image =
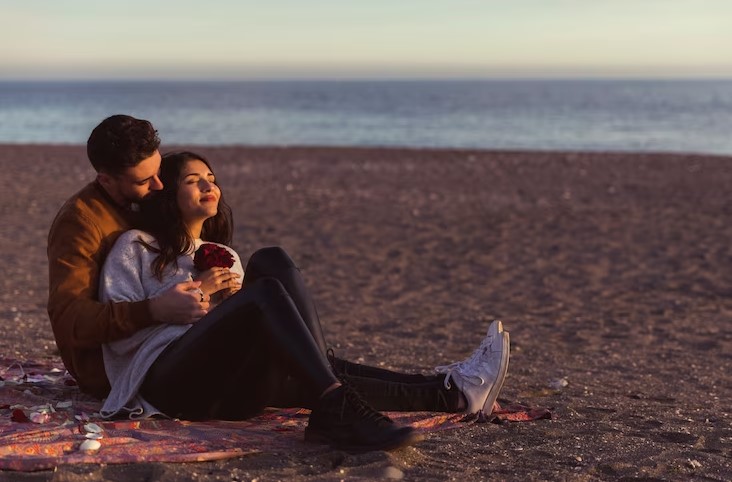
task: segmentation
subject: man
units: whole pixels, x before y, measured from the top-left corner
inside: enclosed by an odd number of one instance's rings
[[[88,158],[97,172],[96,179],[74,195],[63,205],[52,224],[48,237],[49,283],[48,311],[54,334],[64,364],[84,392],[103,398],[108,394],[110,387],[105,373],[101,347],[103,343],[125,338],[144,327],[159,323],[190,323],[204,316],[208,307],[208,297],[202,297],[197,289],[201,282],[180,283],[156,298],[139,302],[101,303],[97,300],[99,272],[108,253],[119,234],[130,228],[135,216],[136,203],[163,187],[158,175],[161,159],[157,132],[150,122],[123,115],[115,115],[104,120],[92,131],[87,144]]]

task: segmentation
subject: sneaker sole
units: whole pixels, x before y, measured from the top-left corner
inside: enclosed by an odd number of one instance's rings
[[[482,408],[482,412],[485,416],[489,416],[492,412],[494,404],[503,386],[507,372],[509,363],[510,347],[510,341],[509,332],[500,331],[503,337],[502,355],[499,367],[497,379],[490,391]]]
[[[412,430],[404,430],[399,437],[396,437],[378,444],[366,445],[341,445],[328,438],[327,436],[313,432],[308,432],[306,428],[304,440],[309,443],[328,445],[335,449],[345,451],[351,453],[360,453],[374,451],[389,451],[412,445],[424,440],[423,435]]]

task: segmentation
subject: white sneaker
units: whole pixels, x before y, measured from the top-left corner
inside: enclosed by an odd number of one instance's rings
[[[446,374],[444,385],[448,390],[451,386],[450,380],[452,379],[457,387],[463,394],[468,402],[467,413],[474,414],[482,411],[485,416],[489,415],[504,383],[508,368],[510,347],[509,332],[504,332],[501,321],[495,321],[489,326],[487,334],[479,346],[470,357],[463,361],[434,368],[437,372]]]

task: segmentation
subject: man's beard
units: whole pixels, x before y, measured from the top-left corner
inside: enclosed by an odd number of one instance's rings
[[[150,191],[143,197],[141,199],[131,200],[130,203],[131,210],[136,212],[145,211],[145,210],[149,211],[151,206],[153,206],[157,198],[161,195],[161,191]]]

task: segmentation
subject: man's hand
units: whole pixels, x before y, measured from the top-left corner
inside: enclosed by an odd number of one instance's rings
[[[200,289],[206,294],[210,296],[220,291],[225,290],[224,299],[240,289],[241,283],[238,279],[240,275],[231,271],[227,268],[221,267],[213,267],[199,274],[196,280],[201,282]]]
[[[210,296],[201,292],[200,288],[201,282],[197,281],[188,281],[176,285],[150,300],[150,307],[154,320],[161,323],[178,324],[186,324],[195,322],[207,314],[209,304]]]

